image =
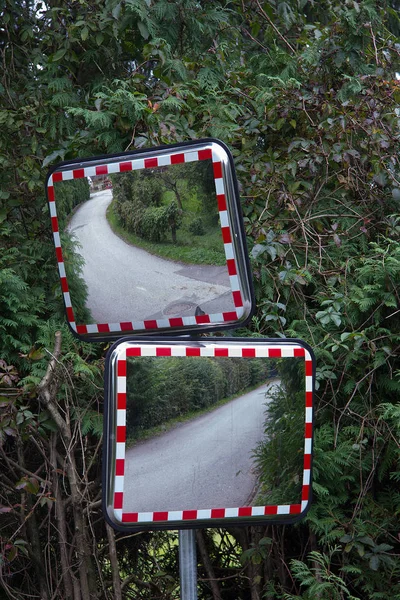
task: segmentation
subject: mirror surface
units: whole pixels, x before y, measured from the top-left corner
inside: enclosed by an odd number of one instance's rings
[[[235,182],[230,160],[224,149],[214,142],[147,152],[143,155],[123,156],[93,162],[66,165],[50,175],[48,193],[60,272],[69,322],[79,335],[119,337],[121,333],[202,327],[218,329],[244,322],[251,313],[251,290],[235,192]]]
[[[112,487],[122,492],[121,508],[124,522],[154,520],[154,513],[169,513],[162,518],[168,520],[179,511],[200,513],[244,507],[254,507],[254,516],[265,515],[265,506],[283,506],[281,514],[292,514],[292,508],[300,514],[303,497],[305,441],[307,414],[307,384],[305,356],[264,356],[237,356],[237,347],[233,357],[208,348],[204,355],[183,355],[126,356],[126,393],[123,412],[125,431],[122,487],[118,462]],[[118,424],[120,418],[117,398],[113,405],[115,441],[119,439]]]

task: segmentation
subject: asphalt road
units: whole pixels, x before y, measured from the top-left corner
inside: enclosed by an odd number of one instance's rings
[[[234,508],[250,504],[257,481],[252,452],[263,436],[265,404],[268,400],[267,391],[277,384],[276,380],[227,403],[207,414],[201,416],[166,433],[140,443],[127,451],[125,465],[124,492],[124,512],[143,512],[219,508]]]
[[[112,199],[112,190],[107,190],[92,194],[91,199],[81,205],[71,219],[68,229],[79,243],[78,250],[84,259],[83,275],[88,287],[88,305],[95,323],[117,323],[123,321],[140,321],[148,319],[193,315],[196,305],[209,314],[233,309],[229,280],[226,267],[184,265],[180,263],[162,259],[134,246],[129,245],[113,233],[106,219],[106,210]]]

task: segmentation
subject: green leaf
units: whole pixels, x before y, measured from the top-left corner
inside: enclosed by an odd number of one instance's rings
[[[67,51],[66,48],[62,48],[58,50],[52,57],[53,62],[56,62],[62,59],[65,55]]]

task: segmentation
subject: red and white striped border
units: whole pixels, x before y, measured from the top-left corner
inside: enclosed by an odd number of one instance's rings
[[[140,158],[69,170],[61,170],[53,172],[49,177],[47,189],[53,235],[59,272],[68,321],[72,329],[81,335],[117,332],[126,333],[134,331],[148,331],[169,328],[180,328],[205,324],[236,322],[242,318],[244,314],[243,298],[238,275],[231,229],[228,217],[226,193],[223,176],[223,164],[220,153],[223,149],[217,145],[199,150],[189,150],[185,152],[173,152],[159,156]],[[134,170],[146,169],[198,161],[212,159],[216,194],[218,205],[223,243],[231,288],[234,310],[227,312],[174,318],[101,324],[76,324],[65,269],[56,206],[54,183],[64,181],[93,176],[128,172]]]
[[[116,423],[115,438],[116,442],[113,509],[114,518],[117,523],[124,524],[188,521],[195,520],[253,517],[257,518],[275,515],[299,515],[306,510],[310,496],[310,488],[312,449],[313,407],[312,409],[313,387],[313,363],[310,353],[300,344],[276,345],[223,345],[212,343],[200,346],[174,345],[144,345],[124,342],[120,347],[116,364]],[[221,508],[152,512],[123,512],[126,439],[126,407],[127,395],[126,391],[127,357],[144,357],[187,356],[266,358],[304,357],[305,363],[305,419],[304,442],[303,479],[301,495],[297,504],[291,504],[260,506],[248,506],[233,508]]]

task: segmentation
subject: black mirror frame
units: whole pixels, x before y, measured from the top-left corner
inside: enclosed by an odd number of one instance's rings
[[[83,341],[107,341],[119,339],[123,336],[134,335],[156,336],[161,334],[178,335],[217,331],[245,326],[250,320],[254,312],[255,306],[254,292],[246,243],[237,182],[232,155],[226,145],[213,137],[199,140],[116,154],[60,162],[49,170],[46,180],[45,188],[49,206],[53,236],[67,321],[72,333]],[[225,251],[227,268],[235,310],[217,315],[205,315],[139,322],[80,324],[76,322],[66,275],[57,214],[54,182],[113,172],[123,172],[139,168],[153,168],[159,166],[159,157],[164,157],[162,164],[178,164],[186,161],[187,156],[191,161],[211,158],[213,162],[216,191],[216,198],[220,215],[222,239]],[[132,166],[132,162],[142,164],[140,167]],[[165,163],[165,158],[169,157],[170,162]],[[197,153],[197,158],[193,158],[193,153]],[[109,172],[109,165],[114,165]]]
[[[295,339],[227,338],[192,338],[188,340],[162,337],[156,340],[146,338],[122,339],[112,345],[106,357],[103,465],[103,488],[102,501],[104,517],[115,530],[129,532],[162,529],[183,529],[245,525],[292,524],[304,518],[310,507],[312,499],[312,468],[315,377],[315,356],[310,346],[301,340]],[[305,409],[303,474],[301,496],[298,503],[255,507],[250,506],[231,508],[216,507],[212,509],[167,511],[150,513],[123,513],[124,470],[126,431],[126,356],[142,356],[142,348],[146,348],[144,356],[218,356],[279,358],[305,357]]]

